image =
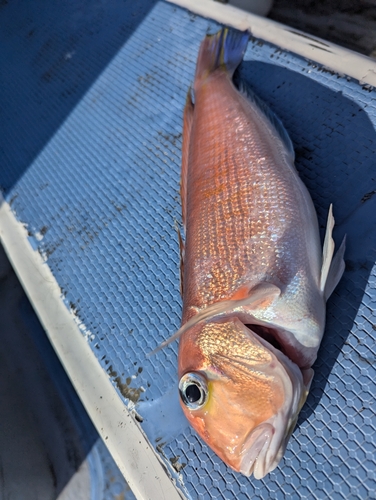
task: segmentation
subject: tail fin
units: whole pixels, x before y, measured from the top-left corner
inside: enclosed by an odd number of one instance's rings
[[[207,35],[200,47],[197,63],[195,79],[195,88],[201,84],[209,75],[219,68],[223,69],[227,73],[232,76],[235,70],[242,60],[249,40],[249,33],[232,30],[224,28],[214,35]]]

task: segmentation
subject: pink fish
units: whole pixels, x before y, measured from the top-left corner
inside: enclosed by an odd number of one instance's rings
[[[178,368],[181,405],[188,420],[201,437],[227,465],[247,476],[263,477],[278,465],[307,396],[313,373],[312,367],[324,332],[326,302],[344,272],[344,241],[335,257],[332,235],[334,220],[330,206],[323,252],[320,242],[317,217],[310,195],[295,169],[292,143],[280,120],[250,91],[236,88],[232,80],[233,73],[242,60],[248,41],[248,34],[223,29],[215,35],[206,37],[200,47],[194,84],[194,104],[189,91],[184,114],[181,189],[183,220],[186,236],[184,249],[182,241],[183,313],[181,329],[162,345],[180,337]]]

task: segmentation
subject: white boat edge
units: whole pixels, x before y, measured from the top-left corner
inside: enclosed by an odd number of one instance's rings
[[[166,0],[169,2],[184,8],[195,14],[214,20],[220,23],[243,31],[249,30],[253,36],[275,45],[280,48],[291,52],[317,63],[341,76],[348,76],[357,80],[363,85],[367,84],[376,87],[376,60],[322,39],[266,18],[250,13],[228,4],[223,4],[213,0]]]
[[[33,250],[28,240],[27,230],[23,224],[17,220],[9,205],[0,194],[0,240],[9,259],[60,360],[91,419],[137,499],[170,500],[180,500],[185,497],[175,486],[173,481],[166,472],[166,467],[162,463],[140,427],[117,393],[108,376],[99,363],[79,328],[72,314],[63,302],[60,288],[49,267],[43,260],[38,251]]]

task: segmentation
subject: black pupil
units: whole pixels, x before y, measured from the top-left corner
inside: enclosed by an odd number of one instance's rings
[[[190,403],[195,403],[200,400],[201,394],[201,392],[198,386],[194,384],[191,384],[186,387],[185,391],[185,395],[187,399]]]

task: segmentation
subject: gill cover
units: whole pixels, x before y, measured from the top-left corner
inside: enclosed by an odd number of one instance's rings
[[[181,405],[185,414],[193,427],[224,462],[235,470],[248,476],[253,473],[259,479],[275,468],[283,454],[289,437],[295,424],[297,415],[306,397],[301,371],[286,356],[259,337],[235,317],[195,325],[181,340],[179,352],[179,384]],[[192,386],[198,387],[190,392],[191,402],[185,388]],[[194,338],[196,356],[193,358],[192,342]]]

